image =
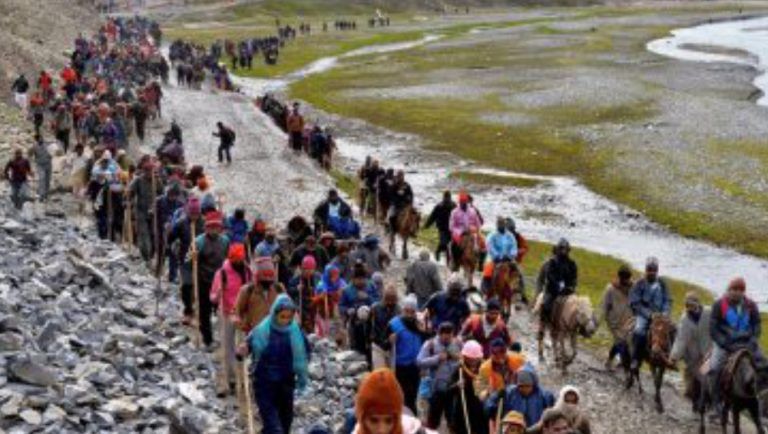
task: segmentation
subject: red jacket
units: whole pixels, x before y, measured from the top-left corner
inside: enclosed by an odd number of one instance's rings
[[[475,314],[467,319],[462,329],[461,335],[464,340],[473,339],[482,345],[485,359],[490,357],[490,343],[494,340],[498,338],[502,339],[505,343],[507,347],[512,344],[512,339],[502,318],[498,318],[490,333],[486,337],[484,329],[485,318],[483,314]]]

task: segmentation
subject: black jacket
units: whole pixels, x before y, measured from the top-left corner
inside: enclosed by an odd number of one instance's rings
[[[450,216],[452,212],[456,207],[456,203],[451,200],[447,202],[442,201],[435,206],[429,216],[425,227],[428,228],[434,224],[440,233],[445,233],[450,232]]]
[[[327,224],[330,202],[326,199],[318,205],[315,209],[313,214],[313,218],[316,223],[321,223],[327,227]],[[340,199],[339,200],[339,214],[343,214],[347,211],[351,216],[351,209],[347,203]]]

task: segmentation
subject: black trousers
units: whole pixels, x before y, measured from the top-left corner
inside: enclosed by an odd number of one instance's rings
[[[226,158],[227,162],[231,163],[232,159],[231,158],[230,150],[231,146],[223,144],[219,146],[218,151],[218,159],[219,163],[224,161],[224,157],[226,156]]]
[[[181,295],[183,306],[183,314],[186,316],[190,316],[194,314],[193,297],[193,293],[194,287],[192,283],[188,284],[181,284]]]
[[[434,391],[429,403],[429,411],[427,420],[428,428],[436,430],[440,427],[441,420],[444,414],[447,420],[450,420],[449,414],[450,408],[450,399],[451,397],[448,391]]]
[[[396,377],[400,385],[404,395],[404,404],[411,410],[414,415],[417,414],[416,400],[420,381],[420,371],[417,365],[413,364],[414,365],[396,365]]]
[[[209,276],[200,275],[198,280],[199,284],[198,290],[199,322],[200,330],[203,342],[205,345],[209,345],[213,343],[212,328],[212,321],[211,317],[213,309],[213,305],[210,301],[210,288],[212,284],[213,275]]]

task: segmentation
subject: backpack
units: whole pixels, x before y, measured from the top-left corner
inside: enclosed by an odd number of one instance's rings
[[[236,134],[234,130],[229,128],[226,131],[226,133],[228,137],[231,144],[233,146],[236,140]]]

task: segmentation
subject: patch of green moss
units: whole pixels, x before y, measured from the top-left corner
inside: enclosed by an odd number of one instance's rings
[[[498,175],[482,173],[462,171],[451,172],[449,177],[467,184],[514,187],[521,188],[532,188],[540,186],[547,182],[538,179],[510,176]]]

